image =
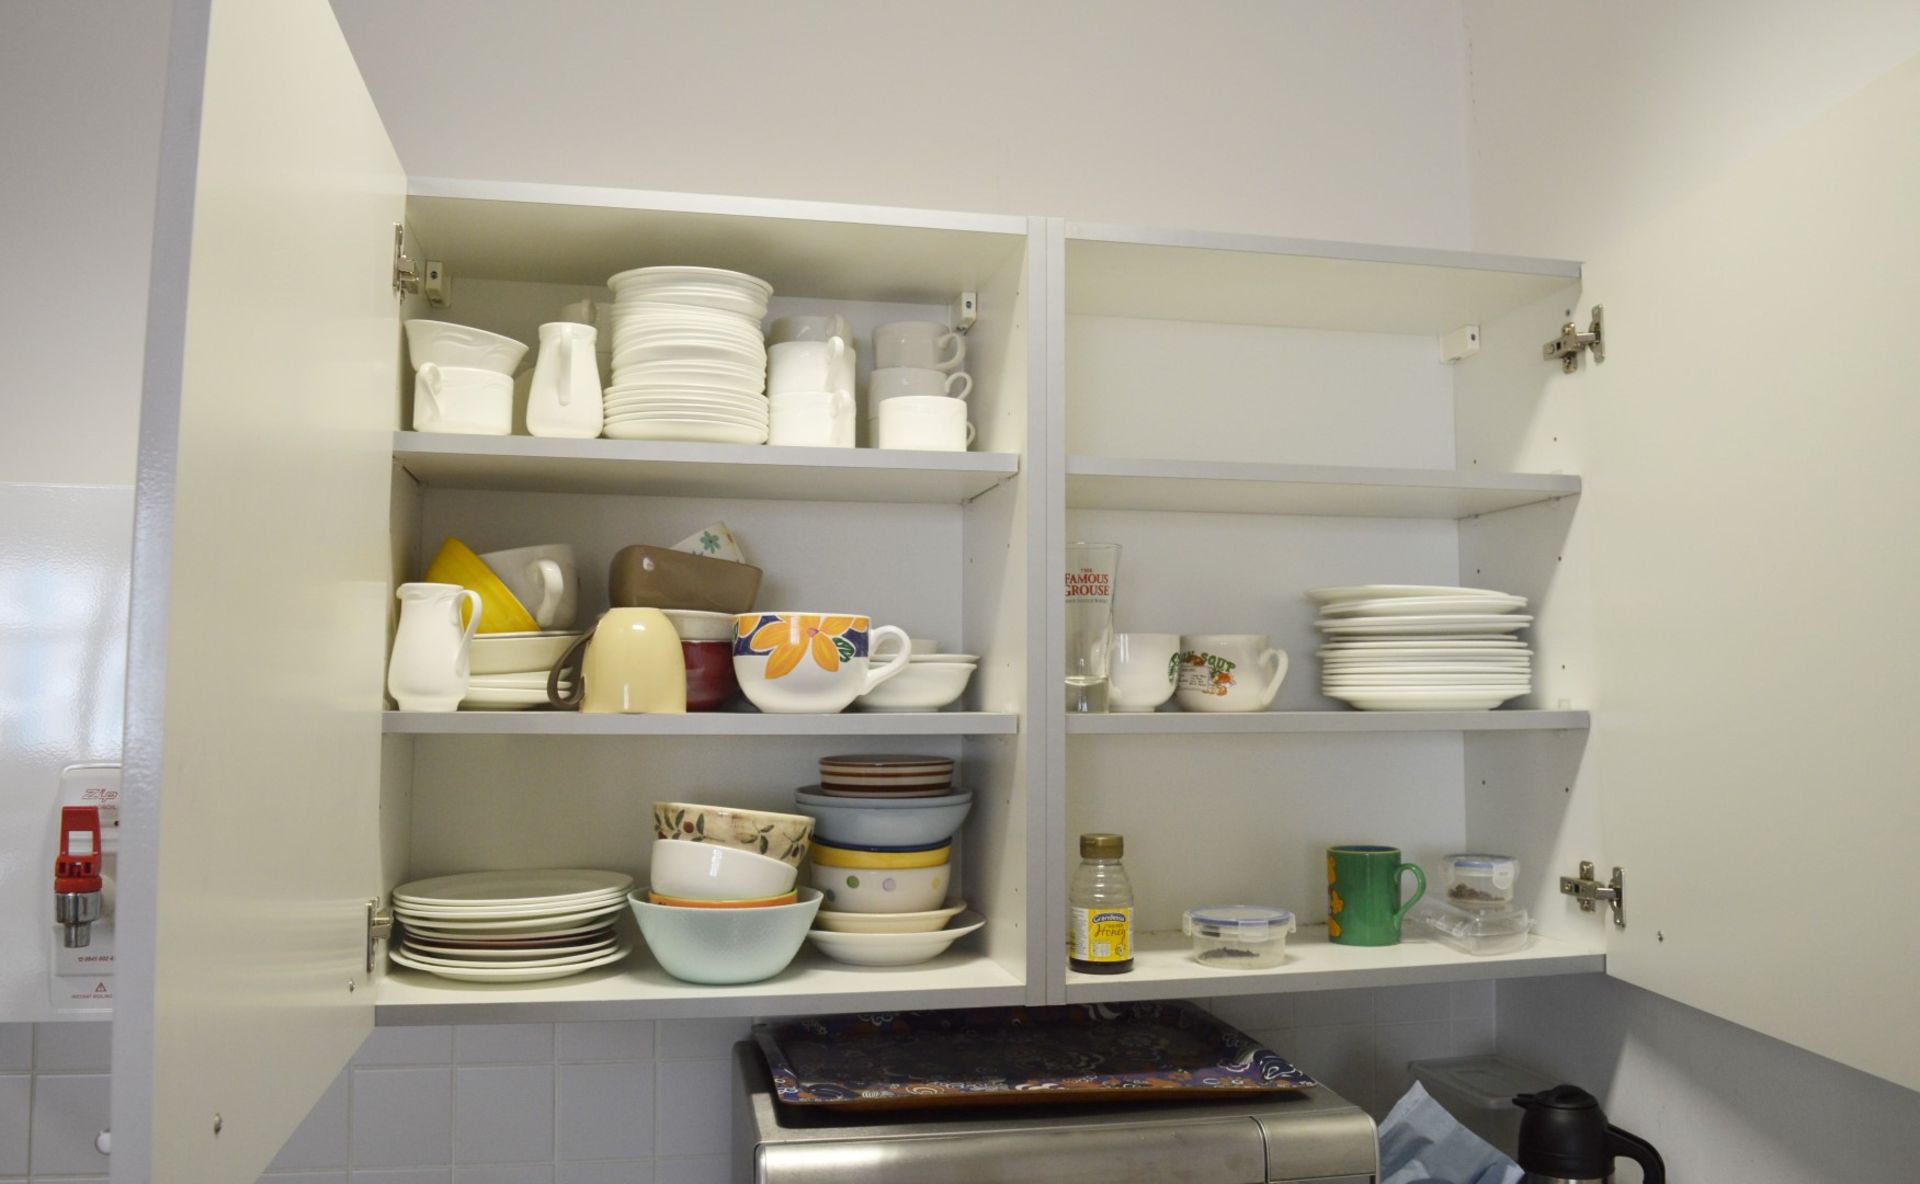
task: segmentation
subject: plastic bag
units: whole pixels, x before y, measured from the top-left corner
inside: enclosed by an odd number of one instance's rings
[[[1382,1184],[1521,1184],[1524,1175],[1519,1166],[1455,1119],[1417,1083],[1396,1104],[1379,1128]]]

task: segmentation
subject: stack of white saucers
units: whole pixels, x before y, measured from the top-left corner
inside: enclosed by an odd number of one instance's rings
[[[468,873],[414,881],[395,889],[393,910],[401,928],[389,951],[394,963],[450,979],[475,982],[525,982],[564,977],[618,962],[630,953],[631,945],[616,928],[633,885],[630,875],[604,871],[561,869]]]
[[[1310,590],[1307,595],[1322,607],[1316,626],[1328,639],[1322,650],[1322,693],[1363,710],[1489,710],[1531,691],[1531,649],[1514,635],[1534,620],[1518,611],[1527,607],[1525,598],[1493,590],[1441,586],[1371,585]]]
[[[760,327],[772,289],[765,281],[739,272],[699,267],[648,267],[621,272],[608,280],[616,298],[612,308],[612,384],[605,392],[605,435],[611,438],[762,444],[768,434],[769,414],[765,393],[766,355]]]

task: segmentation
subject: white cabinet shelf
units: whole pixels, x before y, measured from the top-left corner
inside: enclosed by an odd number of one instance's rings
[[[1128,735],[1429,732],[1463,731],[1586,730],[1590,725],[1589,712],[1576,710],[1414,711],[1354,711],[1330,710],[1227,713],[1168,712],[1067,715],[1067,733],[1079,735]]]
[[[1020,459],[1013,453],[936,452],[725,445],[672,442],[550,439],[525,436],[484,436],[401,431],[394,434],[394,460],[424,486],[454,489],[628,494],[661,496],[911,503],[964,503],[1016,475]]]
[[[388,965],[377,989],[375,1021],[381,1025],[524,1022],[807,1014],[843,1011],[1017,1005],[1026,1001],[1024,984],[1001,965],[978,953],[957,948],[928,963],[900,968],[856,967],[834,962],[808,947],[783,973],[768,981],[738,986],[710,986],[682,982],[664,973],[639,942],[625,964],[565,979],[521,985],[459,983]]]
[[[981,712],[928,712],[809,714],[764,714],[741,712],[691,712],[683,715],[587,714],[571,711],[530,710],[526,711],[385,712],[383,730],[390,734],[440,735],[661,736],[886,736],[1005,735],[1019,732],[1018,714]]]
[[[1067,504],[1069,508],[1404,518],[1459,519],[1579,494],[1582,480],[1574,475],[1491,473],[1446,470],[1215,462],[1071,456],[1067,460]]]
[[[1598,950],[1534,935],[1525,951],[1482,957],[1464,954],[1432,941],[1406,941],[1389,947],[1352,947],[1330,943],[1324,925],[1304,927],[1289,939],[1287,961],[1280,967],[1251,970],[1208,969],[1192,960],[1191,939],[1178,933],[1145,933],[1136,944],[1134,969],[1125,975],[1103,976],[1066,972],[1066,1000],[1070,1003],[1261,994],[1295,991],[1480,980],[1600,972],[1605,969],[1605,955]]]

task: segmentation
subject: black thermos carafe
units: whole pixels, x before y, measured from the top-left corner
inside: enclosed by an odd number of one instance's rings
[[[1595,1097],[1576,1086],[1563,1084],[1541,1092],[1515,1096],[1514,1103],[1525,1111],[1519,1129],[1517,1162],[1526,1174],[1526,1184],[1611,1184],[1615,1159],[1622,1156],[1639,1163],[1646,1184],[1665,1184],[1664,1164],[1657,1150],[1643,1138],[1609,1124]]]

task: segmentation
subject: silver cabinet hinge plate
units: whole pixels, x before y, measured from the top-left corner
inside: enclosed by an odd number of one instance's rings
[[[377,964],[378,944],[391,936],[395,924],[392,910],[382,908],[379,899],[369,899],[366,908],[366,954],[365,969],[371,975]]]
[[[1595,912],[1599,903],[1605,902],[1610,906],[1615,927],[1624,929],[1624,878],[1622,868],[1613,867],[1611,880],[1603,884],[1595,878],[1595,865],[1590,861],[1582,861],[1579,866],[1578,877],[1561,877],[1559,882],[1561,894],[1577,897],[1582,912]]]
[[[392,283],[396,295],[422,294],[427,297],[429,305],[436,308],[446,307],[450,297],[450,278],[444,265],[441,261],[427,260],[422,263],[411,258],[405,251],[405,228],[403,224],[394,224],[392,268]]]
[[[1577,371],[1580,353],[1589,351],[1596,363],[1605,362],[1604,315],[1602,305],[1595,304],[1592,310],[1589,328],[1584,332],[1580,331],[1576,321],[1568,321],[1564,323],[1559,337],[1543,345],[1543,360],[1561,360],[1563,372],[1571,374]]]

